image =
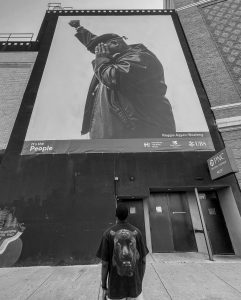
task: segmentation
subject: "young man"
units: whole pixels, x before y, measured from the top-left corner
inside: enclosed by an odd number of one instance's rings
[[[118,139],[141,138],[157,138],[162,136],[162,133],[174,133],[176,130],[174,117],[170,103],[165,96],[167,88],[165,83],[163,66],[159,60],[151,51],[141,44],[133,44],[129,45],[125,42],[125,38],[113,33],[103,34],[99,36],[95,35],[83,27],[78,20],[72,20],[68,24],[76,29],[76,37],[91,53],[95,54],[95,58],[92,63],[94,74],[87,97],[81,134],[85,134],[89,133],[90,139]]]
[[[117,223],[105,231],[102,238],[101,243],[97,252],[97,257],[102,260],[102,265],[101,276],[103,293],[102,294],[102,300],[108,299],[133,299],[144,300],[142,293],[142,281],[144,276],[146,263],[146,257],[148,250],[143,240],[143,238],[139,229],[128,223],[126,220],[128,216],[128,208],[122,203],[117,205],[116,213]]]

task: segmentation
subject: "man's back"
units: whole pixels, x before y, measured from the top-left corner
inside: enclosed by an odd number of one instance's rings
[[[119,220],[117,224],[108,229],[104,232],[100,246],[97,253],[97,257],[108,263],[108,297],[111,299],[119,299],[127,297],[131,297],[134,298],[141,294],[142,290],[142,282],[145,270],[145,257],[148,252],[139,229],[128,223],[129,222]]]

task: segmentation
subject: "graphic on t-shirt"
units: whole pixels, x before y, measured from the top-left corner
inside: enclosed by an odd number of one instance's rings
[[[136,236],[138,233],[135,229],[132,233],[132,231],[126,229],[122,229],[115,232],[112,229],[110,232],[111,235],[114,236],[114,245],[113,256],[112,260],[113,266],[116,266],[117,270],[117,274],[120,276],[126,276],[130,277],[133,276],[135,270],[136,264],[140,257],[139,253],[136,247]]]

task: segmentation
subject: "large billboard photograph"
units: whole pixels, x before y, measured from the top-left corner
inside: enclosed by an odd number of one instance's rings
[[[33,154],[99,152],[138,152],[161,151],[209,151],[214,149],[207,124],[194,83],[187,64],[171,15],[119,15],[97,16],[76,15],[74,16],[59,16],[41,81],[22,150],[22,154]]]

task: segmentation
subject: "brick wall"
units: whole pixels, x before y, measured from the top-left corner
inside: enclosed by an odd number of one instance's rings
[[[226,147],[230,147],[233,151],[239,170],[236,176],[241,188],[241,90],[241,0],[213,1],[202,5],[190,7],[186,9],[181,9],[185,6],[199,1],[181,0],[175,0],[175,5],[189,45],[200,75],[209,99],[211,108],[214,114],[218,128],[222,135]]]
[[[7,146],[14,124],[22,99],[23,95],[31,73],[32,68],[36,58],[37,54],[36,52],[0,52],[0,153],[4,152]]]
[[[237,92],[241,95],[241,0],[229,0],[227,1],[218,3],[215,5],[211,5],[201,8],[200,11],[203,17],[208,29],[223,60],[231,76],[236,88]]]

